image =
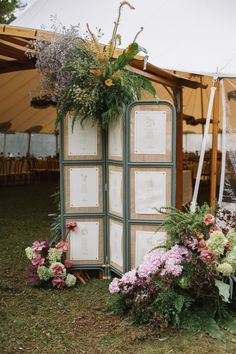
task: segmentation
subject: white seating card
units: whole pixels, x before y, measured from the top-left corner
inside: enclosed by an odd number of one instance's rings
[[[135,263],[135,267],[138,267],[143,262],[144,256],[154,248],[157,247],[165,246],[167,239],[167,234],[166,232],[162,232],[142,231],[136,231],[136,242]]]
[[[111,221],[110,224],[110,261],[120,266],[121,267],[123,267],[123,226]]]
[[[68,156],[97,156],[97,137],[98,133],[97,124],[90,121],[84,121],[81,127],[81,119],[77,118],[75,121],[73,129],[72,130],[73,116],[69,116],[68,123]]]
[[[166,172],[152,171],[135,171],[135,213],[140,214],[156,214],[158,209],[166,206]]]
[[[70,256],[71,260],[99,260],[99,222],[77,222],[77,227],[75,230],[70,232]]]
[[[115,212],[121,215],[122,215],[123,211],[122,198],[122,185],[123,173],[119,171],[110,171],[109,176],[109,206],[110,212]]]
[[[135,126],[134,149],[134,154],[166,154],[166,111],[135,111]]]
[[[77,167],[70,168],[70,207],[99,207],[99,188],[98,190],[99,182],[99,171],[98,167],[86,168]]]

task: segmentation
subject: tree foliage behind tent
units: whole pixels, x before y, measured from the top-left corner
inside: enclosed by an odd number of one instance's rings
[[[14,11],[17,9],[21,9],[25,7],[26,5],[27,4],[19,0],[0,0],[0,23],[3,24],[8,24],[15,20],[16,18],[15,14],[14,16]]]

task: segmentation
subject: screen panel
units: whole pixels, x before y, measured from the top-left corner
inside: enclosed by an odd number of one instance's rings
[[[143,104],[139,105],[137,104],[130,110],[130,161],[135,162],[166,162],[171,161],[172,157],[172,111],[169,106],[162,104],[149,104],[147,105]]]
[[[160,225],[152,225],[132,224],[130,233],[131,255],[131,269],[138,267],[143,261],[145,255],[153,249],[153,248],[165,246],[167,239],[167,233],[164,228]]]
[[[64,160],[102,160],[102,129],[98,124],[91,121],[87,120],[81,125],[81,119],[79,118],[76,119],[73,127],[73,115],[68,112],[64,125]]]
[[[77,226],[74,230],[69,232],[67,239],[68,243],[68,250],[66,256],[67,259],[71,260],[73,264],[77,265],[82,264],[104,264],[104,235],[103,218],[71,218],[66,220],[66,224],[68,222],[76,222]]]
[[[64,168],[64,172],[65,206],[65,213],[94,213],[103,212],[103,171],[102,166],[98,165],[82,165],[78,164],[76,165],[66,165]]]
[[[144,166],[140,167],[130,167],[130,215],[131,219],[158,220],[164,220],[164,215],[160,214],[156,209],[160,209],[162,207],[167,207],[171,206],[171,168],[157,167],[148,167]]]
[[[122,272],[124,271],[124,263],[125,259],[124,248],[124,230],[123,223],[119,221],[112,218],[109,218],[109,244],[110,260],[110,264],[115,268]]]

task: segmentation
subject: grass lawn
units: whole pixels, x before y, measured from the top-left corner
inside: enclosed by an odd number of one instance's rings
[[[226,334],[227,340],[226,344],[216,341],[201,333],[194,336],[175,332],[162,333],[154,333],[144,326],[133,326],[126,319],[114,316],[106,312],[106,301],[108,297],[107,282],[97,280],[93,280],[86,285],[72,289],[58,290],[47,290],[28,287],[25,282],[25,275],[26,259],[24,253],[24,249],[37,239],[45,239],[50,237],[49,227],[50,221],[47,214],[55,211],[52,201],[49,197],[55,190],[56,186],[55,182],[42,181],[28,186],[0,187],[0,233],[1,237],[0,258],[0,270],[1,274],[0,289],[0,324],[1,328],[0,337],[0,353],[19,354],[17,353],[43,354],[57,353],[116,354],[120,353],[131,354],[145,354],[149,353],[176,354],[182,353],[189,354],[199,354],[210,353],[214,354],[229,353],[236,353],[236,338],[232,335]]]

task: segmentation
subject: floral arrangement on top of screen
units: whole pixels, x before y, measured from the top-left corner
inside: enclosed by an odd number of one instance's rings
[[[142,91],[146,90],[154,96],[156,93],[155,89],[149,80],[144,77],[127,70],[127,66],[138,54],[142,52],[146,55],[146,50],[138,45],[137,38],[143,28],[138,32],[130,45],[122,51],[115,48],[121,44],[121,37],[118,33],[118,29],[120,22],[122,8],[126,6],[133,10],[134,8],[127,0],[120,3],[117,20],[114,23],[114,29],[110,40],[107,45],[99,44],[103,35],[101,29],[97,29],[97,36],[92,31],[87,23],[87,33],[82,37],[79,26],[67,29],[62,25],[52,27],[54,33],[48,41],[42,36],[35,41],[32,41],[31,46],[27,52],[27,56],[36,58],[36,66],[42,77],[42,81],[41,96],[48,100],[49,99],[57,105],[57,123],[65,118],[66,115],[70,110],[76,120],[79,115],[82,124],[85,119],[93,122],[98,120],[102,127],[106,127],[109,122],[118,120],[124,110],[124,107],[136,100],[140,99]]]

